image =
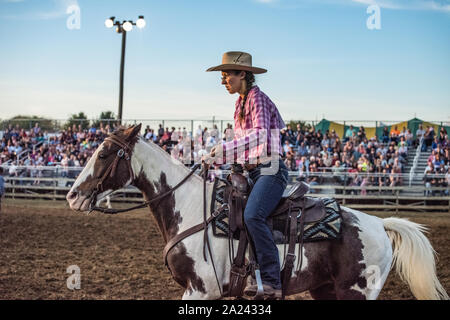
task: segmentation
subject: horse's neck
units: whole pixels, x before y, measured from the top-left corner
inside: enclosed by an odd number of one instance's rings
[[[150,200],[166,192],[175,186],[189,174],[190,170],[177,160],[173,159],[169,154],[153,143],[148,143],[139,138],[134,148],[132,159],[132,166],[135,177],[134,183],[143,193],[146,200]],[[195,174],[186,181],[172,194],[150,205],[150,209],[155,218],[166,241],[181,232],[201,222],[203,218],[203,182],[201,177]],[[213,188],[211,183],[207,183],[206,195],[207,199],[207,210],[209,211]]]

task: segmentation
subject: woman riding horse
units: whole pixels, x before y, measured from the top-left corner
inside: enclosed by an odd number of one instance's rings
[[[281,298],[280,264],[278,250],[269,227],[265,221],[279,202],[287,185],[288,177],[288,170],[280,157],[282,153],[279,132],[285,125],[274,103],[254,83],[255,79],[254,74],[266,73],[266,69],[252,67],[252,56],[246,52],[233,52],[224,53],[221,65],[210,68],[206,71],[222,71],[222,83],[230,94],[240,94],[235,104],[234,121],[234,139],[219,145],[213,148],[210,155],[204,156],[203,161],[209,161],[213,159],[220,159],[224,162],[242,163],[254,185],[248,199],[244,214],[244,221],[254,244],[257,262],[259,266],[264,290],[264,295],[273,298]],[[253,279],[244,289],[244,293],[250,296],[257,295],[257,286]],[[264,169],[275,168],[269,175]],[[272,142],[277,139],[277,143]]]

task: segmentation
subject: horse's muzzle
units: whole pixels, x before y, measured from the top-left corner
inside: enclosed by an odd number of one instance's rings
[[[69,192],[66,197],[67,202],[68,201],[69,205],[72,210],[83,211],[87,211],[89,210],[90,200],[91,197],[86,197],[75,191],[69,191]]]

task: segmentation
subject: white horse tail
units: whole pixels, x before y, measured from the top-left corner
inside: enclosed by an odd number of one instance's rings
[[[445,290],[440,283],[436,275],[435,252],[426,236],[423,234],[428,230],[425,226],[410,221],[406,219],[392,218],[387,218],[383,220],[384,227],[391,242],[393,249],[393,265],[396,264],[396,270],[402,280],[408,283],[412,293],[417,299],[430,300],[449,300],[449,297]]]

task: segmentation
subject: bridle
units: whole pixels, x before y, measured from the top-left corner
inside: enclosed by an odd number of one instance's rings
[[[164,193],[152,199],[132,207],[121,209],[104,208],[95,206],[98,194],[104,191],[104,187],[103,184],[108,177],[108,176],[113,177],[116,173],[119,161],[122,160],[126,161],[131,180],[133,177],[133,173],[131,163],[131,154],[132,150],[129,144],[122,139],[116,136],[109,136],[104,140],[111,142],[121,148],[116,152],[116,156],[100,179],[95,188],[91,197],[89,208],[89,212],[94,211],[98,211],[107,214],[115,214],[123,212],[127,212],[133,210],[146,207],[155,201],[160,200],[171,194],[179,187],[190,178],[201,165],[202,164],[196,164],[191,168],[191,172],[181,181],[175,186]]]
[[[89,206],[89,212],[94,211],[102,211],[100,207],[96,207],[97,199],[98,194],[104,191],[104,183],[108,176],[113,177],[116,173],[118,166],[119,161],[123,158],[126,162],[130,174],[130,178],[132,178],[133,174],[131,166],[131,159],[130,155],[131,153],[131,149],[128,143],[122,139],[116,136],[111,135],[104,140],[119,146],[120,148],[117,152],[115,157],[113,161],[107,168],[102,176],[98,182],[92,194]]]
[[[94,211],[99,211],[106,214],[116,214],[146,207],[155,202],[161,200],[172,193],[183,184],[195,173],[198,168],[202,166],[202,170],[200,174],[203,178],[203,222],[200,223],[176,235],[167,242],[163,252],[163,256],[165,264],[171,272],[168,264],[167,257],[172,248],[185,238],[198,232],[204,229],[203,244],[203,259],[207,262],[206,249],[208,250],[221,296],[223,296],[223,291],[218,278],[214,262],[212,259],[212,254],[207,231],[209,223],[223,211],[229,209],[228,204],[224,204],[218,209],[211,213],[210,217],[207,217],[206,200],[206,184],[209,165],[205,163],[204,164],[198,163],[193,166],[190,173],[176,185],[164,193],[152,199],[135,206],[123,209],[104,208],[95,206],[97,202],[97,195],[104,191],[103,183],[108,176],[113,177],[116,173],[119,161],[123,159],[126,161],[131,180],[133,177],[133,173],[131,163],[131,155],[132,149],[128,143],[122,139],[116,136],[109,136],[104,140],[120,146],[115,158],[100,179],[95,188],[89,204],[89,212]]]

